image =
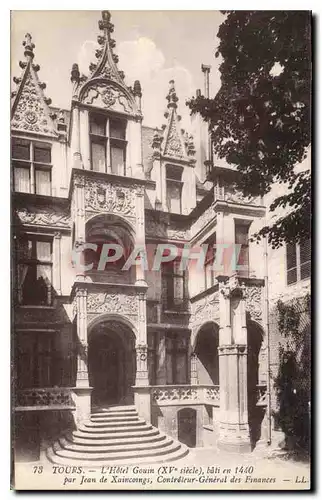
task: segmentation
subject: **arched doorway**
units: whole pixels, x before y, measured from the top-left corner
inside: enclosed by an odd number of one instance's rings
[[[197,356],[197,372],[199,384],[215,385],[219,385],[219,358],[218,354],[219,338],[219,329],[217,323],[209,322],[202,326],[198,332],[195,344],[195,348],[194,350]]]
[[[93,387],[92,396],[92,405],[100,407],[105,405],[122,404],[129,404],[133,403],[133,391],[132,387],[135,382],[135,336],[131,330],[120,322],[110,321],[106,321],[100,323],[92,328],[89,338],[88,361],[90,386]]]
[[[196,431],[197,413],[195,409],[191,408],[184,408],[179,410],[177,414],[178,428],[178,440],[183,443],[190,447],[196,447]]]

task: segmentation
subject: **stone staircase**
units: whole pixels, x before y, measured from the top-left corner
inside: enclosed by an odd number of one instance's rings
[[[97,466],[102,465],[132,465],[140,463],[155,463],[173,461],[181,458],[188,454],[188,448],[183,444],[164,434],[143,419],[139,417],[134,406],[112,406],[92,413],[90,419],[82,423],[77,430],[62,436],[46,451],[46,457],[51,463],[65,465]]]

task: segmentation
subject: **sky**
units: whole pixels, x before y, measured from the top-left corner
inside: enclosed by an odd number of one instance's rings
[[[214,97],[220,86],[219,59],[214,58],[218,41],[216,34],[224,16],[218,11],[111,11],[114,32],[112,36],[117,42],[114,51],[119,57],[118,69],[125,71],[125,83],[132,86],[136,79],[140,79],[143,95],[142,99],[143,125],[158,127],[165,123],[166,97],[171,79],[175,80],[177,94],[179,98],[178,111],[182,118],[182,126],[188,131],[190,127],[189,110],[185,104],[186,99],[194,95],[197,88],[204,88],[204,77],[201,71],[201,63],[211,65],[210,82],[210,95]],[[35,47],[35,57],[34,62],[40,64],[39,79],[47,84],[45,94],[52,99],[53,106],[69,109],[71,97],[70,71],[73,63],[78,62],[81,72],[87,75],[90,62],[96,62],[95,51],[98,47],[97,36],[100,32],[97,21],[102,17],[100,11],[72,11],[11,11],[11,76],[20,76],[19,60],[24,60],[22,41],[26,33],[31,33]]]

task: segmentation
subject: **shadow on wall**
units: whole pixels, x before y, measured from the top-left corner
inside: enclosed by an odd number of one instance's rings
[[[251,321],[247,321],[247,375],[248,417],[251,447],[253,450],[255,447],[257,442],[261,437],[262,424],[265,414],[265,408],[263,408],[256,406],[257,402],[257,386],[259,383],[259,355],[263,339],[263,332],[259,325]]]

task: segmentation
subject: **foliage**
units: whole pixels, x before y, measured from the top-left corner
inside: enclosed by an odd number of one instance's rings
[[[310,235],[310,173],[294,173],[294,166],[305,158],[310,141],[311,65],[310,39],[311,35],[310,15],[309,11],[223,11],[228,15],[218,30],[219,45],[216,56],[221,55],[221,88],[213,100],[201,96],[187,101],[192,113],[199,113],[209,123],[212,134],[214,154],[237,167],[239,173],[235,186],[249,196],[262,196],[269,192],[274,183],[285,183],[292,190],[291,194],[278,197],[270,207],[271,212],[278,207],[290,207],[290,213],[276,221],[270,228],[266,226],[258,233],[257,238],[267,235],[270,243],[277,248],[283,241],[294,242],[308,239]]]
[[[309,445],[310,429],[310,402],[311,398],[310,379],[311,360],[310,349],[310,333],[308,329],[303,327],[303,319],[305,314],[307,321],[310,311],[310,297],[308,294],[305,298],[297,300],[287,304],[280,301],[277,304],[279,330],[285,341],[280,346],[280,358],[279,371],[275,381],[275,387],[277,396],[278,410],[275,414],[276,421],[283,431],[288,439],[292,439],[299,446],[303,449],[308,449]]]

